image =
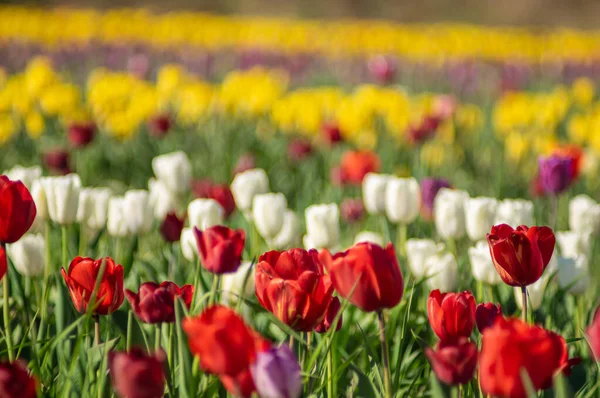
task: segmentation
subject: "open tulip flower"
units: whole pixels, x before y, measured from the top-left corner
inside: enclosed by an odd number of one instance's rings
[[[198,249],[203,267],[210,272],[217,274],[235,272],[238,268],[241,262],[241,257],[245,242],[245,230],[233,230],[224,226],[214,226],[202,231],[194,227],[194,232]]]

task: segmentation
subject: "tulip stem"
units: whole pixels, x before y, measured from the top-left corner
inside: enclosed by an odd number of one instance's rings
[[[398,239],[397,241],[398,249],[402,257],[406,257],[406,252],[407,230],[407,225],[408,224],[402,223],[398,225]]]
[[[99,315],[95,314],[97,315],[93,315],[94,323],[95,336],[94,339],[94,345],[97,346],[100,344],[100,319]]]
[[[78,254],[81,256],[85,256],[85,253],[87,245],[86,236],[85,232],[84,227],[81,223],[80,225],[79,234],[79,245]]]
[[[556,230],[557,219],[558,207],[558,196],[556,195],[551,195],[551,208],[552,206],[550,225],[551,225],[553,230]]]
[[[208,306],[212,306],[216,301],[216,297],[219,284],[220,280],[220,275],[214,275],[211,288],[209,299]]]
[[[155,336],[155,352],[158,352],[161,346],[161,333],[162,323],[161,325],[160,323],[156,325]]]
[[[334,397],[337,395],[334,391],[335,387],[335,383],[333,378],[334,376],[334,360],[333,356],[334,348],[334,343],[335,333],[331,334],[330,348],[327,354],[327,381],[328,379],[327,388],[327,397]]]
[[[526,286],[521,286],[522,300],[522,319],[526,324],[527,322],[527,291]]]
[[[10,324],[11,321],[9,311],[9,279],[7,275],[5,275],[3,285],[3,311],[5,331],[5,338],[6,342],[9,361],[12,362],[14,361],[14,354],[12,344],[12,336]],[[1,247],[5,248],[5,244],[3,242]]]
[[[385,323],[382,309],[377,312],[378,317],[379,325],[380,338],[382,350],[382,358],[383,372],[385,391],[385,398],[392,398],[391,391],[391,384],[389,364],[388,351],[386,338],[385,331]]]
[[[126,350],[128,353],[131,349],[132,339],[133,317],[133,311],[129,311],[128,314],[127,326],[126,343]]]
[[[64,304],[64,296],[62,287],[59,281],[57,284],[57,300],[56,304],[57,308],[60,308],[56,312],[57,329],[59,333],[63,330],[65,322],[64,315],[65,317],[65,311],[61,308]],[[68,268],[68,226],[62,224],[61,228],[62,238],[62,267]]]

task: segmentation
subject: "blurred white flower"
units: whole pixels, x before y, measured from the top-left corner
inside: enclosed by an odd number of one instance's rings
[[[466,228],[469,238],[473,241],[477,241],[486,238],[486,234],[490,232],[491,228],[494,224],[497,203],[497,199],[486,197],[478,197],[474,198],[468,198],[465,204],[466,222]]]
[[[23,235],[20,240],[14,243],[7,245],[7,252],[14,265],[16,270],[21,274],[28,277],[33,277],[41,275],[43,273],[45,264],[45,242],[44,237],[40,234],[29,234],[31,233]]]
[[[281,193],[265,193],[254,196],[252,208],[252,219],[260,235],[267,241],[274,238],[282,229],[287,208],[287,201],[285,196]]]
[[[80,177],[76,174],[69,174],[64,176],[48,177],[44,177],[40,179],[46,198],[49,218],[53,221],[61,225],[69,225],[76,221],[79,199],[79,194],[81,187],[81,182]]]
[[[530,226],[534,224],[534,207],[533,202],[522,199],[504,199],[498,205],[496,211],[495,225],[502,224],[507,224],[514,228],[523,225]]]
[[[192,228],[183,228],[181,235],[180,242],[182,253],[184,257],[189,261],[195,261],[198,257],[199,254],[197,246],[194,232]]]
[[[426,277],[428,277],[427,284],[431,290],[438,289],[443,292],[453,291],[457,288],[458,268],[456,260],[453,254],[449,252],[442,252],[429,257],[425,260]]]
[[[408,266],[413,276],[418,280],[422,279],[427,274],[425,266],[425,263],[428,258],[437,254],[444,249],[444,244],[438,243],[429,239],[410,239],[406,241],[406,253]]]
[[[591,277],[589,272],[588,259],[586,255],[580,255],[574,258],[569,258],[559,257],[558,262],[558,282],[560,287],[564,289],[568,287],[568,292],[575,295],[579,295],[584,294],[589,285]]]
[[[231,184],[231,189],[237,208],[244,212],[246,216],[250,216],[250,212],[253,202],[254,197],[258,194],[267,193],[269,192],[269,183],[267,173],[262,169],[251,169],[246,171],[236,174]]]
[[[364,178],[362,184],[362,191],[363,201],[366,211],[370,214],[380,214],[384,212],[386,203],[385,202],[385,194],[388,181],[393,177],[390,175],[374,173],[367,173]]]
[[[151,203],[154,210],[154,215],[155,219],[160,221],[164,220],[168,213],[178,211],[178,196],[167,188],[164,183],[158,180],[151,178],[148,183]]]
[[[114,196],[109,199],[108,206],[107,229],[110,236],[117,237],[124,237],[129,235],[129,232],[124,213],[125,211],[124,204],[125,206],[125,200],[124,196]]]
[[[436,229],[439,235],[444,239],[458,239],[465,235],[465,213],[464,206],[466,201],[469,197],[468,192],[446,188],[441,188],[438,192],[434,200],[434,217]]]
[[[152,168],[154,173],[158,180],[162,182],[166,186],[169,191],[178,194],[183,194],[189,191],[191,178],[191,165],[188,156],[182,151],[178,151],[171,153],[162,155],[155,157],[152,161]]]
[[[123,211],[127,228],[132,235],[142,235],[148,233],[152,228],[154,221],[154,217],[152,205],[150,201],[150,195],[148,191],[144,190],[130,190],[125,193],[124,200]]]
[[[107,188],[84,188],[80,190],[79,198],[79,202],[77,214],[77,222],[91,230],[97,232],[106,226],[108,214],[108,203],[111,196],[111,190]]]
[[[12,168],[2,173],[7,176],[10,180],[20,180],[30,191],[32,188],[33,182],[41,178],[42,174],[42,170],[41,166],[37,166],[25,167],[17,165]]]
[[[587,195],[582,194],[576,196],[569,201],[569,225],[570,229],[579,233],[596,233],[600,227],[600,205]]]
[[[376,244],[383,247],[384,245],[384,239],[382,235],[371,231],[362,231],[357,234],[355,238],[354,243],[355,244],[362,242],[368,242]]]
[[[220,204],[214,199],[201,198],[195,199],[189,203],[188,208],[189,227],[196,227],[201,230],[209,228],[216,225],[222,225],[224,221],[224,210]]]
[[[386,213],[390,221],[394,223],[408,224],[414,221],[417,217],[419,213],[421,199],[420,194],[420,188],[416,178],[392,178],[388,181],[385,193],[385,205]]]
[[[333,203],[331,204],[321,204],[308,206],[305,211],[307,234],[304,239],[305,247],[321,249],[323,248],[332,249],[339,245],[339,210],[337,205]]]
[[[254,282],[255,279],[254,274],[255,269],[252,262],[243,262],[239,267],[236,272],[223,274],[221,277],[222,281],[221,287],[222,291],[221,298],[222,303],[233,307],[237,302],[240,296],[246,298],[252,297],[255,291]]]
[[[534,283],[527,286],[528,304],[528,310],[535,310],[539,309],[543,301],[544,296],[544,292],[546,288],[548,281],[548,277],[542,276],[539,280]],[[516,303],[518,308],[522,311],[522,294],[521,287],[515,287],[514,290]]]
[[[40,179],[33,181],[32,186],[30,192],[36,206],[36,216],[33,224],[29,232],[40,232],[43,230],[44,222],[49,219],[47,202],[46,195]]]
[[[268,242],[270,247],[281,250],[284,249],[288,249],[298,245],[300,236],[300,222],[295,212],[289,209],[284,212],[283,226],[276,236]]]
[[[491,285],[498,284],[502,282],[501,278],[493,264],[488,243],[487,241],[478,241],[475,246],[468,249],[468,254],[474,279]]]
[[[590,256],[591,246],[591,233],[588,231],[583,233],[579,233],[574,231],[560,231],[555,233],[556,240],[560,249],[561,257],[574,258],[580,255]]]

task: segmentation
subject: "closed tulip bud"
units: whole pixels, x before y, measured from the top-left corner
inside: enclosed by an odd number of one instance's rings
[[[559,286],[563,289],[567,289],[568,292],[575,295],[583,295],[589,286],[591,277],[588,264],[589,262],[587,256],[581,255],[574,258],[566,258],[560,257],[558,260],[558,280]]]
[[[8,245],[7,251],[17,271],[21,274],[28,277],[33,277],[41,275],[44,271],[45,259],[45,240],[43,236],[39,234],[25,234],[21,239],[14,243]]]
[[[588,196],[583,194],[577,196],[570,200],[569,205],[569,225],[570,229],[579,233],[591,232],[594,233],[598,231],[600,227],[600,205]]]
[[[108,353],[108,366],[112,384],[118,396],[124,398],[159,398],[164,396],[165,382],[164,365],[166,358],[162,351],[152,354],[145,353],[142,349],[135,347],[126,352],[116,352],[112,351]]]
[[[25,363],[20,360],[12,362],[0,362],[0,395],[4,398],[37,398],[36,382],[35,378],[30,374]]]
[[[151,324],[166,323],[171,323],[175,322],[175,300],[179,297],[188,308],[190,307],[194,292],[194,287],[191,285],[177,286],[174,282],[166,281],[159,284],[152,282],[146,282],[141,285],[137,294],[129,289],[125,290],[125,295],[138,319],[145,323]]]
[[[167,114],[160,114],[153,117],[149,122],[149,126],[151,134],[155,137],[160,138],[164,137],[170,130],[172,126],[172,122],[171,117]]]
[[[262,169],[252,169],[236,174],[231,184],[231,190],[235,200],[236,206],[242,211],[249,214],[252,207],[254,197],[259,194],[268,193],[269,191],[269,182],[266,172]]]
[[[31,191],[33,182],[41,178],[42,174],[42,167],[38,166],[25,167],[18,165],[2,173],[5,175],[11,180],[15,181],[19,180]]]
[[[174,213],[169,213],[162,222],[159,230],[163,239],[167,242],[171,243],[179,241],[181,237],[182,231],[184,226],[185,218],[179,217]]]
[[[245,230],[233,230],[224,226],[214,226],[202,231],[194,227],[194,233],[199,254],[202,261],[202,266],[211,273],[220,274],[235,272],[238,268],[241,262],[241,258],[245,242]]]
[[[447,343],[442,341],[438,345],[435,351],[429,347],[424,351],[427,357],[437,378],[444,383],[448,385],[455,385],[466,384],[473,378],[478,358],[478,354],[477,345],[466,338],[464,338],[459,341]]]
[[[469,238],[474,241],[485,239],[486,235],[494,224],[497,200],[493,198],[482,197],[468,198],[465,204],[466,222],[466,228]]]
[[[349,224],[357,222],[361,220],[364,216],[365,208],[361,199],[357,199],[347,198],[340,204],[340,209],[341,217],[343,221]]]
[[[158,180],[164,184],[170,192],[177,194],[184,194],[189,191],[191,179],[191,164],[187,155],[182,151],[179,151],[162,155],[155,157],[152,161],[152,168],[154,173]]]
[[[48,170],[54,174],[63,175],[69,174],[71,171],[69,164],[69,159],[70,157],[69,152],[61,149],[55,149],[47,152],[43,154],[42,160],[44,165]]]
[[[245,298],[254,297],[255,287],[254,283],[255,277],[255,269],[252,262],[243,262],[240,266],[234,273],[223,274],[221,277],[221,286],[222,290],[221,295],[221,299],[223,303],[232,306],[240,300]]]
[[[36,208],[34,200],[25,185],[20,181],[11,181],[7,176],[0,176],[0,207],[1,211],[0,222],[0,243],[13,243],[19,240],[31,227],[36,217]]]
[[[123,207],[123,213],[125,217],[125,222],[130,235],[143,235],[151,231],[154,221],[152,204],[150,200],[150,195],[148,191],[144,190],[130,190],[125,193]]]
[[[99,231],[106,226],[108,215],[108,203],[112,194],[110,189],[106,188],[84,188],[80,190],[78,207],[77,212],[77,222],[93,231]]]
[[[600,361],[600,312],[597,308],[592,322],[586,329],[586,333],[592,353],[596,361]]]
[[[69,174],[64,176],[50,177],[44,177],[40,179],[46,196],[49,218],[56,223],[62,225],[68,225],[72,224],[76,221],[81,185],[80,177],[76,174]]]
[[[321,127],[321,135],[326,144],[332,146],[342,141],[343,141],[342,135],[338,124],[330,122],[328,123],[324,123]]]
[[[333,297],[328,306],[325,316],[321,322],[316,326],[315,331],[318,333],[326,333],[332,326],[338,314],[341,310],[341,303],[338,297]],[[336,325],[336,331],[339,331],[341,329],[343,321],[341,313]]]
[[[506,199],[497,204],[495,224],[506,224],[515,228],[520,225],[530,225],[534,223],[534,209],[533,202],[521,199]]]
[[[297,398],[301,396],[302,392],[302,381],[301,368],[294,354],[287,345],[281,345],[259,353],[258,354],[254,363],[250,365],[251,374],[258,391],[259,396],[265,398]]]
[[[79,148],[84,147],[91,143],[95,137],[96,129],[95,123],[74,123],[70,124],[68,128],[67,135],[69,141],[75,148]]]
[[[416,279],[419,280],[426,276],[427,272],[427,268],[425,266],[426,261],[428,258],[437,254],[444,249],[444,245],[429,239],[409,239],[406,243],[406,250],[408,266],[411,272]]]
[[[368,231],[360,231],[355,237],[354,244],[356,244],[362,242],[368,242],[373,243],[377,245],[382,246],[384,245],[384,237],[379,234],[374,232]]]
[[[591,235],[589,231],[581,233],[573,231],[561,231],[556,233],[556,238],[562,257],[574,258],[582,255],[590,257],[591,253]]]
[[[282,229],[286,211],[287,209],[287,201],[285,197],[282,193],[267,193],[254,196],[252,208],[252,218],[257,229],[261,236],[267,240],[274,238]]]
[[[342,178],[343,182],[353,185],[361,185],[364,178],[368,173],[376,173],[380,170],[381,164],[379,157],[376,153],[368,151],[346,151],[342,157],[340,165]]]
[[[442,188],[436,196],[434,203],[434,216],[436,229],[439,235],[444,239],[459,239],[466,233],[465,216],[465,210],[464,208],[465,202],[469,197],[465,191]]]
[[[496,304],[489,302],[487,303],[481,303],[477,305],[475,313],[476,324],[478,329],[480,333],[483,333],[485,329],[493,325],[497,317],[503,317],[500,304]]]
[[[363,201],[365,208],[369,214],[380,214],[384,212],[386,208],[386,190],[388,183],[393,177],[390,175],[374,173],[367,173],[362,182],[362,187]]]
[[[433,331],[439,337],[442,342],[450,342],[457,341],[462,337],[469,338],[475,325],[475,318],[476,304],[474,296],[468,291],[460,293],[442,293],[437,289],[430,292],[427,305],[428,318]]]
[[[419,184],[415,178],[393,178],[388,182],[385,194],[385,207],[388,218],[394,223],[407,224],[413,222],[419,214],[420,204],[421,201]]]
[[[220,204],[224,211],[225,218],[229,218],[231,214],[236,210],[235,201],[231,191],[228,185],[222,184],[216,184],[211,186],[210,191],[208,197],[215,200]]]
[[[158,180],[151,178],[148,183],[148,187],[150,194],[151,205],[154,210],[154,216],[156,220],[163,220],[169,213],[177,211],[179,199],[176,194],[168,190],[164,183]]]
[[[500,275],[496,270],[490,254],[490,250],[487,241],[478,241],[475,246],[468,249],[468,254],[472,273],[475,280],[491,285],[499,284],[503,281]]]
[[[117,237],[125,237],[129,235],[129,230],[126,222],[125,209],[125,196],[114,196],[109,199],[108,206],[107,229],[110,236]]]
[[[456,289],[458,276],[458,266],[455,258],[453,254],[448,252],[445,253],[441,252],[429,257],[425,260],[425,264],[427,283],[430,289],[437,289],[445,291],[451,291]]]
[[[300,222],[296,213],[291,210],[286,210],[284,214],[283,223],[282,227],[278,234],[268,242],[271,247],[278,250],[287,249],[297,246],[300,236]]]
[[[544,276],[536,281],[536,282],[527,286],[528,309],[535,311],[541,307],[543,301],[544,295],[545,290],[548,282],[548,278]],[[517,303],[517,307],[522,311],[522,291],[520,287],[515,287],[514,289],[515,299]]]
[[[339,245],[339,210],[337,204],[326,204],[312,205],[306,208],[305,213],[306,225],[308,242],[313,246],[310,248],[324,248],[333,249]]]
[[[311,143],[302,139],[293,139],[288,145],[287,154],[290,161],[294,163],[298,163],[304,160],[312,154],[313,150]]]
[[[122,266],[115,264],[112,258],[107,257],[96,260],[89,258],[76,257],[70,264],[67,271],[63,268],[60,270],[69,290],[73,304],[78,312],[82,313],[86,312],[90,304],[94,305],[93,310],[93,314],[107,315],[117,310],[121,305],[124,299],[123,283],[124,271]],[[100,271],[104,265],[104,271],[101,276],[99,287],[94,296],[93,294]],[[92,296],[96,297],[95,302],[90,302]]]
[[[572,183],[574,178],[573,174],[574,164],[574,159],[568,157],[556,156],[551,156],[547,157],[540,157],[538,162],[539,172],[539,177],[543,188],[546,193],[555,195],[567,190]]]
[[[195,227],[201,230],[204,230],[213,226],[223,224],[224,218],[224,211],[218,202],[212,199],[195,199],[188,205],[187,214],[188,212],[189,223],[191,227]]]
[[[437,194],[441,188],[451,188],[450,183],[445,179],[427,178],[421,179],[421,216],[426,220],[431,220],[433,216],[433,210],[435,198]]]

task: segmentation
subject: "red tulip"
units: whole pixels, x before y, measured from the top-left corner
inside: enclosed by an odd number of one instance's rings
[[[439,380],[448,385],[456,385],[468,383],[473,377],[477,363],[478,356],[477,345],[466,338],[462,338],[457,341],[452,343],[448,343],[440,342],[436,351],[428,347],[425,352],[434,372]]]
[[[187,307],[190,307],[194,291],[193,285],[185,285],[180,288],[174,282],[166,281],[159,284],[152,282],[146,282],[141,285],[137,294],[130,290],[126,289],[125,294],[134,312],[141,321],[152,324],[159,323],[171,323],[175,322],[174,306],[176,297],[180,297]]]
[[[65,175],[70,173],[71,171],[69,164],[69,157],[70,157],[68,152],[60,149],[57,149],[50,151],[43,154],[43,163],[48,170],[56,174]]]
[[[0,279],[2,279],[7,272],[8,267],[6,251],[5,247],[2,245],[0,245]]]
[[[348,151],[342,157],[340,165],[344,182],[354,185],[360,185],[365,175],[370,172],[377,172],[380,170],[381,164],[379,157],[375,153],[368,151]]]
[[[192,182],[192,191],[197,198],[210,198],[216,200],[224,210],[224,214],[226,218],[229,218],[231,214],[235,211],[236,207],[234,198],[229,186],[226,184],[213,184],[210,179],[203,179]]]
[[[403,290],[403,279],[393,245],[390,243],[385,249],[375,244],[368,242],[362,242],[341,253],[337,253],[332,257],[326,249],[320,253],[320,258],[330,274],[334,288],[339,294],[364,311],[379,311],[385,308],[391,308],[397,305],[402,298]]]
[[[5,398],[33,398],[37,397],[36,384],[36,380],[30,375],[26,366],[22,361],[16,361],[11,363],[7,361],[5,362],[0,362],[0,397]]]
[[[434,116],[426,116],[416,125],[410,126],[407,133],[409,142],[413,144],[419,144],[425,141],[435,135],[437,129],[441,121],[438,117]]]
[[[334,321],[336,317],[341,309],[341,305],[340,301],[338,297],[333,297],[328,306],[325,316],[321,322],[316,326],[315,331],[318,333],[325,333],[331,328]],[[338,331],[342,328],[343,317],[341,314],[336,325],[336,331]]]
[[[204,371],[217,375],[231,394],[249,398],[256,389],[250,373],[250,365],[256,360],[257,354],[270,348],[270,343],[262,338],[258,333],[244,323],[243,319],[232,310],[226,307],[217,305],[205,309],[200,316],[185,319],[182,326],[188,338],[188,342],[191,352],[199,357],[201,366]]]
[[[165,383],[164,364],[166,358],[162,350],[153,355],[149,354],[138,348],[133,348],[128,352],[109,352],[108,357],[108,365],[111,377],[112,384],[118,396],[125,398],[159,398],[164,396]]]
[[[557,156],[571,159],[572,167],[570,175],[571,179],[576,180],[579,176],[584,163],[584,152],[582,148],[576,145],[571,144],[557,147],[552,151],[551,156]]]
[[[90,258],[85,258],[77,256],[70,264],[67,272],[62,268],[61,272],[69,290],[74,305],[78,312],[85,313],[87,310],[103,263],[105,263],[104,270],[96,295],[95,306],[93,312],[95,314],[107,315],[117,310],[121,305],[124,299],[123,282],[123,267],[120,265],[116,265],[113,259],[109,257],[101,258],[97,260]]]
[[[600,310],[597,309],[593,320],[586,330],[586,332],[591,350],[594,357],[598,361],[600,361]]]
[[[76,148],[85,147],[94,140],[96,128],[94,123],[89,123],[74,123],[69,125],[67,134],[70,143]]]
[[[197,246],[202,262],[202,266],[210,272],[217,274],[230,273],[235,272],[238,268],[241,262],[241,257],[245,242],[245,231],[241,229],[237,230],[233,230],[225,226],[213,226],[202,231],[197,228],[194,228]]]
[[[249,153],[247,153],[240,156],[233,170],[233,175],[252,169],[256,168],[256,160],[253,154]]]
[[[149,125],[151,134],[156,137],[160,138],[166,135],[169,131],[171,129],[172,123],[171,117],[167,114],[162,114],[156,116],[150,120]]]
[[[427,304],[428,308],[428,316],[430,324],[435,334],[439,337],[442,342],[448,343],[456,341],[462,337],[469,337],[475,325],[475,318],[476,304],[474,296],[468,291],[460,293],[442,293],[437,289],[430,293]]]
[[[321,128],[323,140],[330,146],[332,146],[342,141],[343,141],[342,135],[339,126],[335,123],[324,123]]]
[[[303,249],[293,249],[286,251],[270,251],[260,256],[255,273],[255,283],[256,295],[260,304],[266,309],[271,312],[280,320],[294,329],[300,331],[310,332],[323,320],[332,297],[333,289],[329,275],[324,275],[323,268],[316,250],[307,251]]]
[[[549,388],[552,384],[553,376],[560,372],[568,371],[572,362],[568,360],[568,354],[565,340],[560,335],[536,326],[530,325],[518,319],[508,319],[498,318],[493,325],[484,330],[482,340],[482,348],[479,360],[479,378],[482,390],[487,395],[494,396],[527,397],[520,371],[526,371],[533,385],[536,390]]]
[[[205,179],[196,180],[192,181],[191,186],[191,190],[195,198],[209,198],[213,184],[210,178],[203,178]]]
[[[13,243],[19,240],[30,228],[36,216],[36,207],[29,191],[21,181],[12,181],[4,175],[0,177],[0,243]]]
[[[313,149],[310,142],[300,139],[294,139],[288,144],[288,148],[287,152],[288,158],[291,162],[298,163],[302,161],[312,154]]]
[[[495,321],[497,317],[503,317],[500,304],[496,304],[489,302],[487,303],[481,303],[477,305],[475,313],[476,324],[478,329],[480,333],[483,333],[485,329],[491,326]]]
[[[361,220],[364,217],[365,211],[364,205],[362,199],[358,198],[354,199],[348,198],[342,202],[340,206],[340,210],[341,218],[347,223],[354,223]]]
[[[504,282],[511,286],[526,286],[535,282],[541,277],[552,256],[555,244],[555,237],[552,230],[547,227],[532,227],[520,226],[515,229],[505,224],[492,226],[491,232],[487,234],[487,238],[494,266]]]
[[[181,233],[184,227],[185,217],[179,218],[175,212],[169,212],[163,221],[160,227],[160,232],[162,236],[165,241],[170,243],[180,241]]]

